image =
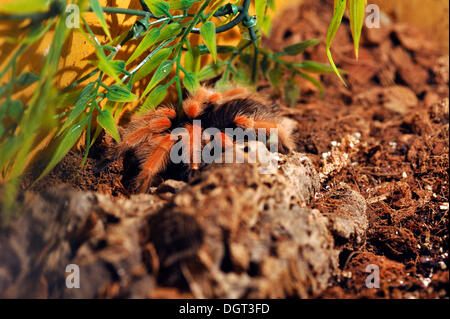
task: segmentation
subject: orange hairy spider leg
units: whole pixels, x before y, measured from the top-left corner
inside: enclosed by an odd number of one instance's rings
[[[208,102],[212,103],[216,103],[223,97],[221,93],[219,93],[215,92],[217,93],[212,93],[207,99]]]
[[[255,121],[254,126],[254,127],[257,131],[258,128],[264,128],[266,129],[266,133],[267,135],[271,133],[270,130],[274,128],[277,129],[277,134],[279,138],[281,143],[279,148],[285,147],[289,150],[293,150],[295,147],[294,143],[291,138],[290,134],[282,127],[276,123],[271,122],[259,121]]]
[[[159,108],[143,115],[137,118],[137,119],[145,121],[150,121],[154,119],[154,118],[161,117],[161,116],[166,117],[170,119],[172,119],[176,117],[176,111],[172,108],[166,107],[162,107],[164,108]]]
[[[234,119],[234,123],[239,127],[244,128],[253,128],[254,126],[254,120],[246,117],[237,117]]]
[[[190,118],[194,118],[201,114],[201,110],[200,105],[197,101],[193,100],[189,101],[187,101],[186,106],[187,107],[184,107],[185,114]]]
[[[202,133],[201,126],[188,124],[184,126],[186,127],[185,128],[188,132],[190,146],[189,144],[190,159],[191,169],[196,170],[199,168],[199,163],[194,162],[194,151],[197,151],[197,155],[199,155],[201,160],[201,145],[198,146],[198,150],[194,145],[194,130],[195,128],[200,129],[199,133],[201,138]]]
[[[145,140],[146,137],[150,136],[154,133],[161,132],[170,128],[171,126],[171,121],[167,118],[161,118],[159,119],[155,119],[150,122],[147,126],[140,128],[126,135],[121,143],[122,143],[127,147],[132,147]]]
[[[221,93],[222,98],[229,97],[236,95],[238,95],[248,93],[247,89],[240,87],[241,88],[236,88],[225,91]]]
[[[152,120],[149,124],[149,126],[153,132],[161,132],[170,128],[172,124],[172,123],[169,118],[168,118],[162,117],[164,118],[160,118]]]
[[[233,140],[227,135],[225,133],[221,132],[222,133],[217,133],[215,136],[215,138],[217,138],[221,140],[222,146],[223,147],[225,148],[232,147],[234,144]]]
[[[230,90],[222,92],[219,93],[219,92],[212,93],[208,98],[208,102],[213,103],[217,103],[221,100],[225,98],[230,98],[230,97],[238,95],[247,93],[247,90],[244,88],[235,88]]]
[[[148,157],[144,164],[142,165],[142,169],[137,179],[137,180],[141,181],[141,191],[146,192],[150,185],[152,179],[156,174],[160,172],[166,167],[169,157],[171,148],[175,141],[171,139],[171,135],[167,135],[160,139],[159,143],[155,146],[152,153]]]

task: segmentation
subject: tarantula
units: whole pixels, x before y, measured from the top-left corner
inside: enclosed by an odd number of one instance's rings
[[[295,148],[291,136],[292,129],[285,122],[278,109],[270,105],[258,95],[249,93],[246,88],[238,87],[220,93],[208,87],[201,87],[191,96],[184,100],[183,105],[184,115],[178,118],[175,108],[171,106],[162,106],[144,115],[133,118],[127,128],[121,132],[122,138],[121,142],[112,147],[109,151],[108,157],[112,160],[117,159],[129,151],[133,151],[140,164],[140,171],[134,182],[136,187],[142,192],[147,192],[153,181],[154,177],[167,169],[170,161],[170,150],[177,141],[171,138],[171,132],[176,128],[184,128],[189,135],[188,139],[191,159],[196,156],[193,145],[193,131],[198,128],[202,133],[205,128],[216,128],[221,132],[213,136],[214,140],[219,139],[224,148],[232,146],[235,141],[223,131],[227,128],[258,129],[265,128],[268,134],[271,128],[276,128],[278,133],[278,151],[285,153]],[[197,170],[200,166],[194,161],[190,161],[190,165],[186,165],[188,170]],[[196,127],[194,120],[201,120],[201,127]]]

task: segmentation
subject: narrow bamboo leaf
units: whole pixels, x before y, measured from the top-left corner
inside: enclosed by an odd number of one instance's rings
[[[96,15],[100,22],[102,28],[109,39],[111,42],[112,40],[111,35],[108,28],[104,15],[103,10],[98,0],[89,0],[89,3],[93,11]]]
[[[264,19],[266,6],[267,4],[267,0],[255,0],[255,8],[257,19],[257,20],[262,22]]]
[[[334,72],[334,69],[330,65],[316,62],[307,60],[306,60],[301,63],[293,63],[292,65],[305,71],[317,73],[330,73]]]
[[[350,23],[353,40],[356,59],[358,59],[359,55],[359,45],[365,14],[365,7],[367,3],[367,0],[349,0],[349,11]]]
[[[223,65],[224,67],[224,63],[223,61],[219,61],[216,63],[211,63],[202,68],[198,73],[198,80],[201,82],[206,80],[211,79],[218,75],[222,73]]]
[[[5,37],[5,41],[11,43],[30,44],[35,42],[41,38],[45,34],[46,34],[49,29],[53,26],[54,22],[55,19],[51,19],[47,24],[43,25],[38,25],[29,32],[26,38],[22,39],[19,39],[11,37]]]
[[[38,12],[43,12],[47,10],[50,3],[50,0],[19,0],[11,2],[0,4],[0,12],[5,13],[18,13],[22,14]]]
[[[218,61],[217,60],[217,55],[216,34],[216,30],[214,22],[210,21],[208,21],[202,25],[200,29],[201,37],[202,35],[203,40],[212,56],[214,62]]]
[[[272,20],[271,20],[269,16],[266,15],[263,20],[261,28],[262,28],[264,34],[269,35],[270,35],[271,27]]]
[[[134,77],[133,80],[134,83],[137,82],[149,74],[153,71],[164,61],[169,57],[172,52],[172,48],[165,48],[163,49],[162,49],[158,52],[151,58],[136,72]]]
[[[300,93],[300,86],[296,83],[295,83],[294,79],[290,79],[284,86],[284,99],[287,105],[290,106],[295,106],[297,103]]]
[[[70,126],[75,119],[87,109],[88,105],[87,105],[90,100],[95,96],[94,88],[95,86],[95,82],[93,82],[86,85],[86,86],[81,92],[75,104],[74,108],[69,115],[68,119],[65,122],[62,127],[59,131],[57,135],[61,134],[62,132],[66,130],[66,128]]]
[[[85,126],[86,126],[88,117],[85,114],[81,121],[75,125],[69,128],[60,141],[59,140],[58,146],[49,163],[37,180],[39,180],[49,172],[52,170],[55,165],[61,161],[64,156],[68,153],[78,140],[82,133]]]
[[[169,3],[166,2],[162,0],[144,0],[151,12],[157,17],[165,16],[168,12],[169,8]]]
[[[251,73],[249,69],[243,66],[241,66],[234,75],[233,80],[237,83],[242,85],[247,86],[251,85],[252,82],[251,77]]]
[[[332,58],[331,52],[330,50],[332,42],[341,23],[345,11],[346,5],[346,0],[334,0],[334,8],[333,17],[330,23],[327,35],[326,44],[326,50],[327,56],[334,71],[338,76],[344,85],[347,86],[341,75],[334,62]]]
[[[25,72],[27,73],[22,73],[16,81],[17,84],[24,87],[28,86],[35,82],[39,80],[39,75],[33,73]]]
[[[126,64],[127,65],[133,61],[154,44],[158,39],[160,35],[160,29],[156,28],[152,29],[150,29],[146,35],[142,40],[134,51],[133,53],[127,61]]]
[[[118,85],[112,85],[108,90],[106,94],[106,98],[111,101],[118,102],[129,102],[133,101],[137,99],[137,96],[130,91],[127,87],[122,87]]]
[[[184,55],[184,67],[187,72],[194,72],[195,70],[194,61],[194,57],[193,52],[191,47],[190,46],[188,50]]]
[[[110,135],[118,142],[120,142],[120,137],[117,126],[113,117],[111,113],[107,110],[101,110],[98,115],[97,117],[97,121],[100,126],[104,128],[106,132]]]
[[[169,0],[168,3],[171,11],[172,10],[185,10],[191,8],[193,4],[200,1],[201,0]]]
[[[170,74],[174,61],[170,60],[165,60],[167,61],[162,62],[156,70],[150,82],[144,91],[142,95],[143,96],[145,96],[151,90],[159,83]]]
[[[19,100],[13,100],[15,101],[11,101],[8,108],[8,115],[12,118],[17,121],[20,117],[22,114],[24,107],[21,101]]]
[[[161,42],[166,40],[177,35],[180,31],[182,27],[181,26],[180,24],[176,23],[171,23],[162,28],[161,32],[160,30],[160,35],[157,41],[157,42]]]
[[[284,50],[277,55],[285,55],[283,54],[294,56],[299,54],[303,52],[310,47],[317,45],[320,41],[320,39],[311,39],[302,42],[287,46],[282,49]]]
[[[168,87],[165,85],[159,85],[154,88],[147,97],[140,109],[139,112],[141,114],[145,113],[155,108],[166,98],[168,91]]]
[[[303,78],[310,82],[319,89],[320,95],[322,99],[324,96],[324,89],[322,85],[319,80],[318,80],[311,76],[302,72],[299,72],[299,75]]]
[[[182,81],[185,88],[192,94],[198,89],[200,85],[198,80],[194,73],[186,73]]]
[[[123,82],[119,79],[119,74],[121,74],[124,68],[126,62],[117,60],[111,61],[107,59],[102,49],[98,48],[96,51],[97,57],[100,59],[97,61],[90,61],[90,63],[96,66],[103,72],[112,77],[116,82],[121,83]]]
[[[194,67],[193,72],[197,74],[200,70],[201,64],[201,56],[199,51],[199,47],[198,46],[194,46],[192,49],[193,59],[193,65]]]
[[[260,64],[261,70],[263,75],[266,75],[271,65],[271,63],[267,57],[265,55],[261,61],[260,60]]]
[[[278,88],[283,76],[283,72],[279,67],[275,66],[276,67],[268,71],[267,76],[268,74],[268,78],[273,88]]]
[[[75,105],[75,104],[80,96],[84,88],[83,89],[73,90],[75,91],[70,91],[56,97],[55,98],[53,102],[55,103],[55,108],[58,109],[64,108]]]

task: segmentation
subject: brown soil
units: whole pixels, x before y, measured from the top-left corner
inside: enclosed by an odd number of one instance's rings
[[[321,178],[321,188],[309,206],[317,209],[325,216],[337,215],[342,207],[333,204],[342,182],[364,197],[367,207],[368,227],[352,233],[358,240],[349,240],[337,227],[329,226],[339,253],[339,268],[330,279],[328,288],[313,296],[325,298],[448,298],[449,273],[448,269],[449,135],[449,104],[448,100],[449,62],[421,32],[408,26],[392,23],[380,29],[364,29],[359,62],[353,59],[353,48],[348,22],[345,18],[344,23],[337,35],[333,51],[336,63],[348,72],[345,76],[348,88],[344,87],[334,75],[320,76],[326,89],[326,96],[322,101],[316,89],[307,83],[302,83],[302,95],[297,107],[285,108],[286,115],[298,122],[298,151],[308,154]],[[130,172],[124,172],[122,163],[116,162],[106,170],[97,170],[107,143],[103,137],[91,154],[84,169],[79,170],[80,152],[72,152],[43,180],[32,189],[38,191],[63,183],[80,190],[88,190],[123,198],[129,197],[126,187],[129,181]],[[292,9],[273,24],[273,33],[270,39],[265,39],[266,44],[274,49],[310,38],[324,37],[331,14],[331,1],[309,0],[300,7]],[[381,289],[369,289],[364,285],[368,274],[364,271],[370,263],[380,267]],[[185,291],[161,285],[151,297],[180,297]],[[306,53],[303,58],[326,62],[324,43]],[[265,92],[273,93],[265,83],[259,88]],[[167,193],[161,190],[160,197]]]

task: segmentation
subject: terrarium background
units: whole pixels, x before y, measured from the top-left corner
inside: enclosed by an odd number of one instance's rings
[[[445,0],[428,0],[425,5],[423,0],[398,0],[394,1],[380,0],[373,0],[367,2],[379,4],[381,8],[397,19],[422,28],[438,41],[444,54],[449,52],[449,2]],[[94,53],[94,48],[88,44],[80,32],[73,32],[65,46],[60,65],[60,71],[56,83],[61,87],[65,87],[88,72],[92,66],[86,63]],[[18,72],[29,71],[38,73],[43,63],[45,52],[53,36],[51,31],[28,53],[19,60]],[[134,24],[136,17],[122,14],[106,14],[108,24],[112,37],[116,36]],[[13,44],[5,43],[2,37],[7,36],[13,37],[12,30],[6,23],[0,23],[0,67],[15,48]],[[140,9],[139,0],[101,0],[100,3],[104,6],[113,6],[118,7]],[[86,17],[87,22],[92,26],[100,41],[108,41],[99,24],[98,20],[93,13],[88,13]],[[298,5],[302,0],[289,1],[285,0],[276,0],[278,10],[276,15],[283,15],[288,7]],[[119,59],[126,59],[136,47],[137,41],[131,41],[117,57]],[[233,43],[238,34],[233,32],[228,32],[220,36],[219,44]],[[32,84],[27,90],[23,90],[15,95],[25,103],[35,88]],[[0,0],[0,3],[14,2],[12,0]],[[141,92],[141,88],[137,88],[136,93]],[[8,80],[4,78],[2,82]]]

